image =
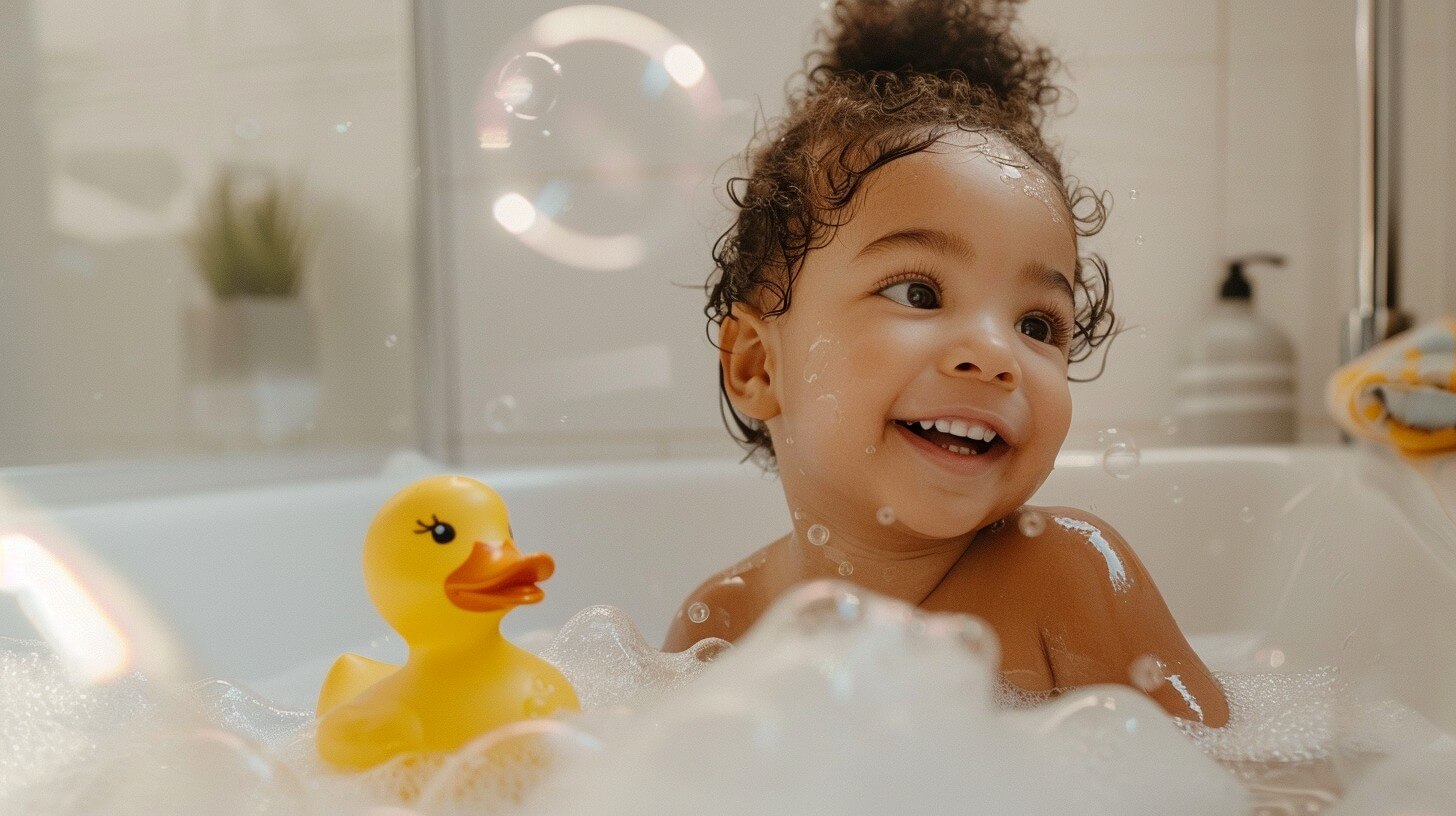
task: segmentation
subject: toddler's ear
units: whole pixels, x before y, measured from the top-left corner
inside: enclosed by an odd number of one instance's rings
[[[720,326],[720,364],[724,377],[724,385],[731,402],[738,411],[759,421],[766,421],[780,414],[780,406],[773,384],[775,373],[774,337],[770,336],[767,324],[756,312],[745,304],[739,303],[733,306],[732,314],[723,320]]]

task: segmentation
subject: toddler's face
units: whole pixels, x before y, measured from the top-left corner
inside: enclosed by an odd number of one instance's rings
[[[1077,259],[1072,223],[1058,190],[1039,168],[1006,142],[974,134],[957,134],[927,151],[893,161],[868,178],[851,218],[825,247],[808,253],[786,314],[762,324],[769,384],[778,412],[767,418],[786,491],[796,507],[864,540],[947,539],[973,531],[1022,505],[1047,477],[1069,428],[1072,407],[1066,372],[1073,319],[1072,282]],[[975,437],[977,421],[1001,432],[983,454]],[[923,420],[951,419],[950,435],[923,428]]]

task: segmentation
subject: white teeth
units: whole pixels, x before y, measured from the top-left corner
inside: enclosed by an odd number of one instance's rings
[[[960,419],[941,418],[932,420],[928,419],[907,421],[906,425],[918,425],[923,430],[935,429],[939,431],[990,444],[996,439],[998,433],[983,424],[978,422],[970,422]]]

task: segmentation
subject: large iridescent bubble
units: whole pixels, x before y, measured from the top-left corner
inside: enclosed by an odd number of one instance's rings
[[[488,68],[476,98],[475,123],[491,212],[497,224],[544,258],[575,269],[607,272],[635,268],[691,221],[691,208],[684,205],[724,157],[720,124],[724,109],[711,75],[697,51],[655,20],[633,11],[601,4],[564,7],[543,15],[509,41]]]

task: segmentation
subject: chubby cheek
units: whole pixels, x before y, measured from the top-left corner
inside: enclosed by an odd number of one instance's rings
[[[800,340],[800,354],[786,360],[781,395],[784,405],[783,432],[792,438],[800,453],[837,458],[873,455],[875,446],[881,444],[886,413],[893,398],[893,391],[886,386],[894,372],[885,366],[893,358],[860,336],[848,342],[843,335],[823,333]]]

